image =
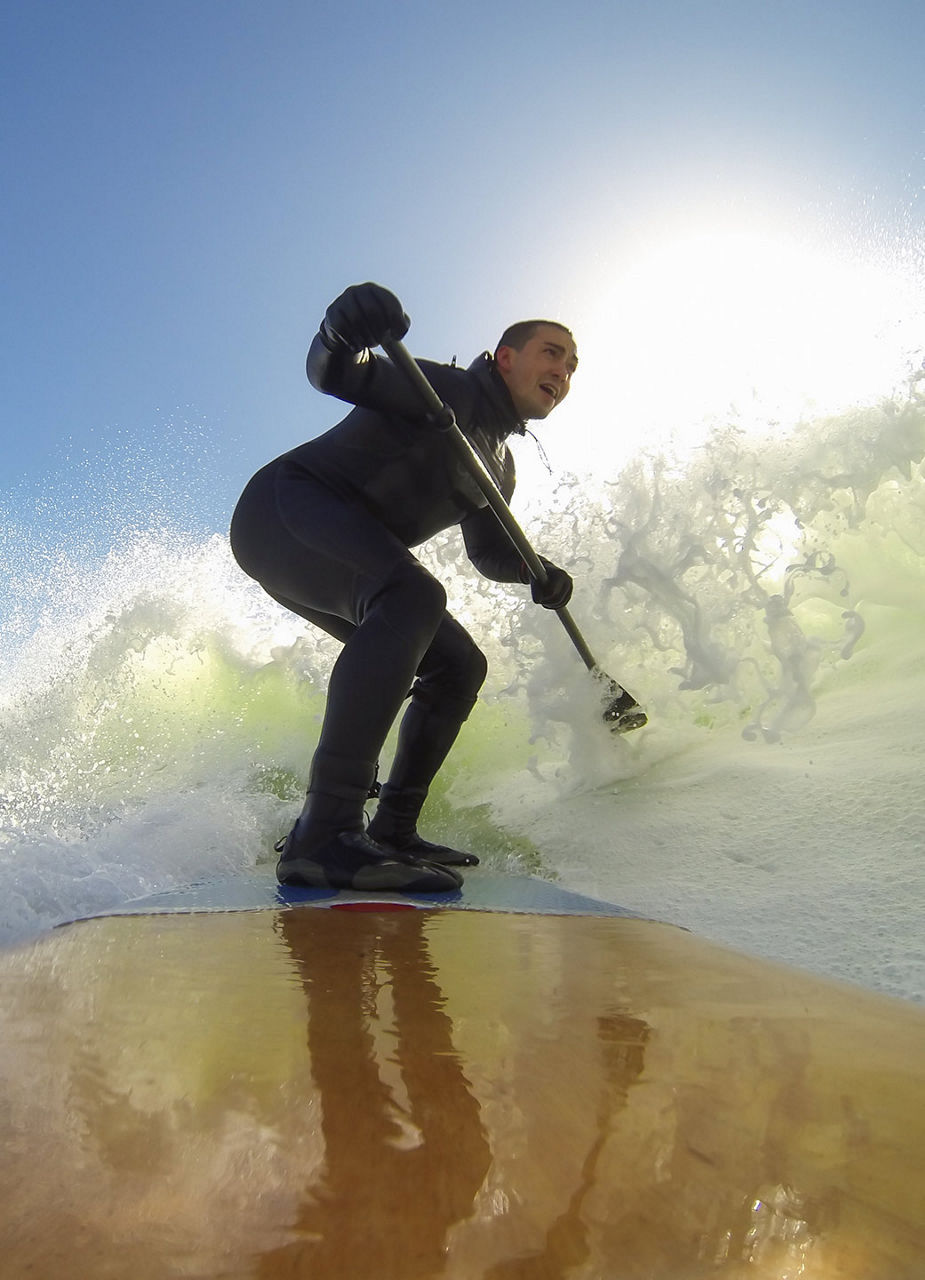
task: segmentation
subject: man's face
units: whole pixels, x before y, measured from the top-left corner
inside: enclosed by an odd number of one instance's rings
[[[507,385],[517,411],[523,419],[544,419],[569,392],[571,378],[578,365],[577,348],[568,333],[552,325],[542,325],[519,351],[511,347],[503,346],[499,348],[496,357],[497,368]]]

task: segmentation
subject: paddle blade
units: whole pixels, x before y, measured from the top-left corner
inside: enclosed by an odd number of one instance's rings
[[[622,734],[644,726],[647,722],[647,715],[632,695],[609,676],[603,673],[596,673],[606,688],[603,697],[602,718],[612,732]]]

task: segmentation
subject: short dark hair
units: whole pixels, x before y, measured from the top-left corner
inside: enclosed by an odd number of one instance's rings
[[[570,330],[563,324],[556,321],[541,319],[533,319],[514,323],[507,328],[502,335],[495,349],[495,356],[500,347],[507,346],[519,351],[536,333],[539,328],[545,326],[553,327],[565,333],[574,341],[574,337]]]

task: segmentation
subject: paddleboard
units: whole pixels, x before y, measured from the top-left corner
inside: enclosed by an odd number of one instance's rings
[[[542,881],[468,871],[464,891],[448,900],[278,890],[269,868],[131,903],[0,954],[0,1276],[157,1277],[179,1276],[534,1280],[603,1277],[901,1280],[921,1277],[925,1243],[925,1009],[750,958]]]

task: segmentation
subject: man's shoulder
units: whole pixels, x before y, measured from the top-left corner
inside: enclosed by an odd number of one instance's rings
[[[477,381],[471,368],[467,369],[458,365],[454,360],[448,363],[443,363],[427,359],[420,359],[416,362],[435,387],[440,382],[452,387],[460,387],[475,386]]]
[[[457,416],[469,415],[475,410],[480,394],[479,382],[471,370],[461,367],[454,363],[442,363],[425,360],[418,360],[419,366],[439,396],[452,407]]]

